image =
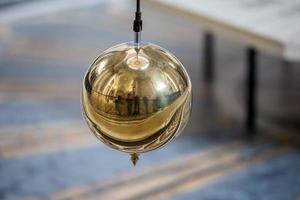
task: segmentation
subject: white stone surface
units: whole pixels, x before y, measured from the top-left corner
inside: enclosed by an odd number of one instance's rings
[[[239,37],[240,40],[247,40],[246,42],[250,45],[257,46],[264,49],[262,45],[257,44],[259,39],[268,41],[268,40],[282,47],[282,49],[276,51],[276,55],[279,55],[289,60],[300,60],[300,0],[225,0],[184,0],[153,0],[151,1],[167,7],[198,16],[202,23],[205,19],[213,26],[220,26],[219,29],[213,29],[213,31],[231,28],[230,32],[234,31],[238,34],[247,34],[254,35],[252,40],[247,37]],[[265,48],[268,50],[273,53],[270,48]],[[225,27],[219,25],[225,25]]]

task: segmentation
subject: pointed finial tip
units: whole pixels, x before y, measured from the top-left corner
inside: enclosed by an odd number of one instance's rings
[[[139,154],[135,153],[129,155],[131,155],[131,160],[134,166],[136,165],[139,159]]]

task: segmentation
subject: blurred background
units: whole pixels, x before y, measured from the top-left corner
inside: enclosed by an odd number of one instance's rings
[[[108,148],[101,143],[91,134],[82,117],[80,105],[80,91],[83,77],[91,62],[104,50],[119,43],[133,40],[132,25],[136,2],[129,0],[0,0],[0,199],[178,199],[234,199],[238,200],[259,199],[300,199],[300,153],[299,149],[300,133],[300,63],[284,62],[280,58],[261,52],[259,58],[257,131],[249,139],[244,126],[245,66],[244,44],[222,37],[217,37],[215,43],[216,53],[214,83],[207,83],[203,78],[203,28],[184,18],[164,12],[151,4],[143,4],[143,40],[157,44],[169,50],[177,56],[186,67],[193,84],[193,111],[189,122],[182,135],[164,148],[141,156],[137,167],[132,166],[128,155]]]

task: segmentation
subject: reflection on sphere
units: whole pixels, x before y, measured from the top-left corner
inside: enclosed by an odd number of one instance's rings
[[[187,122],[191,108],[191,85],[190,80],[182,65],[172,54],[158,46],[151,44],[142,44],[138,51],[134,45],[129,43],[125,43],[111,48],[101,54],[94,62],[89,69],[85,77],[82,92],[82,104],[84,114],[89,126],[97,137],[106,144],[115,149],[130,153],[140,153],[152,150],[160,147],[170,141],[181,132]]]

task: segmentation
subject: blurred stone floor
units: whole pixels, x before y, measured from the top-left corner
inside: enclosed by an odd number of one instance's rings
[[[300,199],[300,154],[299,147],[300,125],[300,65],[296,63],[287,63],[266,54],[260,54],[259,83],[259,110],[257,135],[250,140],[245,138],[245,132],[243,128],[244,68],[244,47],[234,41],[217,37],[216,81],[211,85],[205,84],[202,79],[202,41],[203,29],[182,19],[162,13],[147,5],[143,6],[143,40],[158,44],[173,52],[185,65],[190,75],[193,86],[193,110],[190,122],[180,137],[162,149],[142,155],[137,167],[131,166],[128,155],[109,149],[99,142],[90,132],[82,119],[80,107],[80,96],[81,82],[85,72],[95,57],[104,50],[116,44],[132,40],[132,20],[134,8],[133,1],[123,0],[80,0],[76,1],[60,0],[47,1],[42,0],[0,8],[0,199],[181,199],[226,199],[230,200],[267,199],[278,200]]]

